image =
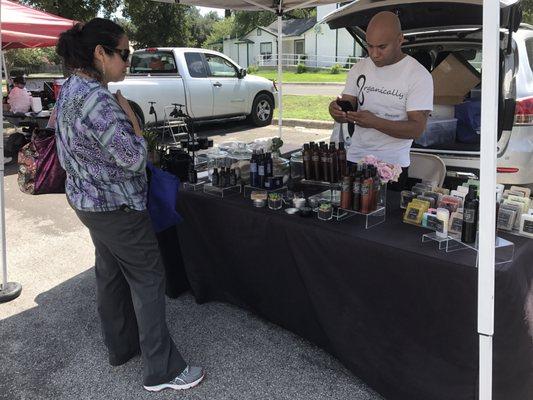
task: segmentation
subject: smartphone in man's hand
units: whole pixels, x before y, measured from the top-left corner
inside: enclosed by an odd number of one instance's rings
[[[341,108],[343,112],[354,111],[356,111],[353,106],[349,101],[337,99],[336,102]]]

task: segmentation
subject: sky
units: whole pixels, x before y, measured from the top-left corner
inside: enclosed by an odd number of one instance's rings
[[[224,17],[224,9],[211,8],[205,7],[197,7],[200,11],[201,15],[204,15],[210,12],[210,11],[214,11],[217,12],[220,17]]]

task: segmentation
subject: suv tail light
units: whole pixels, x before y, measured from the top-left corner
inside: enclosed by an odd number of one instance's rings
[[[515,114],[515,124],[520,125],[533,125],[533,97],[529,97],[516,100]]]

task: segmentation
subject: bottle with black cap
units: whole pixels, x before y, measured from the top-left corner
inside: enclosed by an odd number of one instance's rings
[[[468,244],[475,243],[476,239],[479,206],[479,202],[476,195],[477,186],[471,185],[469,187],[469,191],[465,198],[464,204],[462,232],[461,237],[461,241]]]

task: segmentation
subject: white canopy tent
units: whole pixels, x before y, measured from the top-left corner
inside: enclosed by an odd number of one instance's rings
[[[277,65],[278,71],[278,105],[279,109],[278,116],[278,136],[282,137],[282,115],[283,111],[282,94],[282,18],[283,14],[292,10],[296,9],[316,7],[322,5],[339,3],[339,0],[244,0],[201,0],[197,1],[191,0],[151,0],[157,2],[161,2],[175,4],[180,4],[224,9],[248,11],[269,11],[277,14],[277,25],[278,61]]]

